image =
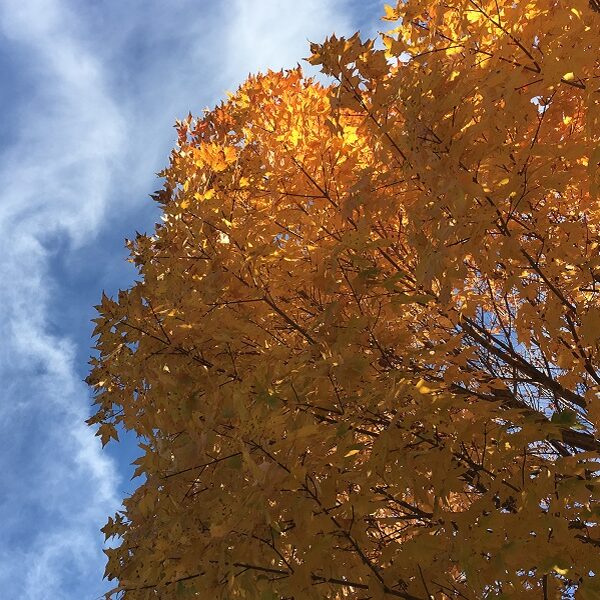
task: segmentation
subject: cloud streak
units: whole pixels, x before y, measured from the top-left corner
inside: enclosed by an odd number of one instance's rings
[[[85,600],[97,597],[110,586],[100,579],[105,565],[99,528],[120,505],[126,457],[103,452],[84,422],[88,414],[89,392],[81,381],[90,330],[86,321],[103,285],[111,292],[130,284],[132,273],[121,268],[120,247],[105,246],[152,224],[155,214],[145,196],[157,186],[151,174],[163,166],[173,140],[172,121],[216,102],[226,89],[233,89],[252,71],[293,66],[309,53],[307,40],[318,41],[330,32],[351,33],[353,18],[347,0],[262,0],[258,3],[234,0],[229,5],[183,0],[168,5],[161,0],[85,3],[62,0],[4,0],[0,5],[0,46],[13,60],[5,66],[5,80],[14,82],[13,93],[1,98],[9,146],[0,146],[0,175],[4,184],[0,197],[0,311],[0,465],[4,478],[0,501],[0,587],[3,598]]]
[[[0,408],[1,460],[4,483],[0,500],[1,514],[11,516],[0,525],[3,543],[0,552],[0,584],[4,598],[92,598],[105,589],[100,577],[104,560],[98,526],[119,505],[115,467],[91,439],[84,422],[89,397],[74,367],[74,343],[48,331],[55,283],[47,277],[53,237],[66,236],[75,248],[97,229],[106,208],[111,169],[123,145],[123,118],[108,92],[101,66],[77,39],[77,18],[57,1],[3,2],[0,19],[2,33],[24,69],[22,76],[30,79],[31,96],[20,98],[20,108],[16,110],[17,141],[0,153],[0,175],[5,183],[0,204],[1,277],[0,304],[2,308],[0,374],[2,393]]]
[[[348,3],[341,0],[331,0],[327,3],[320,0],[305,0],[301,2],[293,2],[289,0],[261,0],[261,2],[248,2],[244,0],[235,0],[232,9],[227,12],[232,17],[225,37],[226,59],[226,67],[223,73],[223,81],[241,83],[249,73],[253,73],[269,68],[273,70],[292,67],[299,63],[310,54],[309,42],[319,42],[332,33],[340,35],[352,32],[352,14],[348,9]]]

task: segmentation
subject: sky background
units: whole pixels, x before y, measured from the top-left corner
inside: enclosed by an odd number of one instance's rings
[[[84,383],[92,344],[90,319],[104,289],[110,297],[131,284],[136,274],[126,257],[123,241],[139,232],[151,232],[160,214],[148,195],[162,186],[154,174],[164,167],[175,139],[174,120],[212,106],[241,83],[250,72],[293,66],[309,54],[308,41],[321,41],[327,34],[349,35],[360,29],[365,38],[376,34],[383,3],[378,0],[0,0],[0,277],[0,597],[12,600],[95,600],[112,585],[102,579],[104,568],[103,537],[99,530],[120,505],[121,499],[135,488],[130,463],[137,455],[136,441],[130,437],[101,451],[99,440],[83,422],[91,413],[91,395]]]

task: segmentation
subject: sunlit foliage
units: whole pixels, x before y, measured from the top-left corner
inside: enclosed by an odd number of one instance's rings
[[[313,46],[310,62],[331,79],[328,88],[304,77],[299,70],[251,77],[222,106],[178,124],[179,141],[164,175],[164,189],[156,195],[164,217],[153,236],[140,235],[129,246],[141,280],[114,300],[103,297],[96,329],[99,353],[88,381],[96,388],[97,414],[90,420],[106,443],[121,425],[143,439],[136,472],[146,479],[103,530],[118,546],[108,551],[107,573],[117,586],[107,597],[134,599],[439,599],[600,597],[600,440],[600,208],[598,199],[600,150],[600,15],[587,0],[410,0],[386,9],[387,31],[379,47],[356,36]]]

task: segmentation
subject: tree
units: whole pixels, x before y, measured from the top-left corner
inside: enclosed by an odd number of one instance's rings
[[[97,412],[91,420],[105,444],[121,425],[143,439],[136,472],[146,479],[102,531],[121,545],[108,551],[107,575],[118,582],[108,598],[375,598],[600,598],[600,467],[600,211],[598,200],[600,149],[600,17],[585,0],[410,0],[385,9],[394,29],[383,36],[384,51],[356,36],[313,46],[311,59],[333,83],[325,87],[294,70],[251,77],[224,103],[199,118],[177,123],[179,139],[157,195],[164,218],[153,236],[140,235],[128,245],[142,278],[114,301],[104,295],[97,320],[98,352],[89,381],[96,389]]]

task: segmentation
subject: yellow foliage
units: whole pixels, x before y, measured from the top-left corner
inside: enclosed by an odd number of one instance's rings
[[[141,235],[129,246],[141,280],[115,300],[103,297],[96,323],[98,354],[88,381],[96,390],[97,413],[90,420],[105,443],[123,426],[143,439],[136,472],[146,479],[102,531],[119,538],[108,554],[107,576],[116,581],[112,598],[330,599],[395,598],[600,598],[600,439],[600,210],[598,202],[600,151],[599,49],[600,15],[584,1],[402,0],[384,14],[395,28],[384,35],[385,53],[357,35],[314,45],[311,60],[333,81],[327,88],[303,76],[299,69],[249,78],[226,102],[200,118],[179,123],[179,143],[165,172],[165,188],[156,195],[164,215],[153,236]]]

